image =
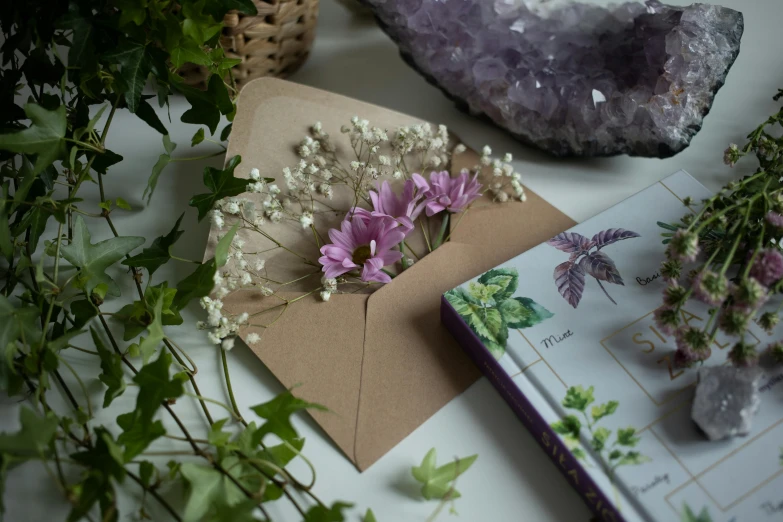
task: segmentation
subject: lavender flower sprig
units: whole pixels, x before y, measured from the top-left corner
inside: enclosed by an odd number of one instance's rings
[[[667,260],[662,264],[661,275],[670,283],[664,292],[664,304],[655,312],[655,320],[661,330],[675,336],[677,347],[675,359],[680,366],[687,366],[707,359],[719,331],[739,338],[729,353],[729,358],[737,367],[757,364],[760,354],[745,338],[752,320],[769,332],[778,324],[783,303],[777,307],[766,306],[770,298],[783,290],[783,250],[778,241],[783,232],[783,185],[780,180],[783,173],[783,138],[775,136],[783,122],[783,109],[771,116],[748,136],[748,142],[742,147],[732,144],[724,151],[724,162],[731,167],[746,156],[755,155],[759,165],[755,172],[725,186],[719,193],[703,202],[703,207],[698,213],[685,215],[679,224],[661,224],[667,231]],[[685,325],[679,312],[691,298],[710,306],[710,318],[703,329]],[[766,348],[772,360],[783,362],[783,345],[776,343]],[[781,90],[773,99],[778,100],[783,94]]]

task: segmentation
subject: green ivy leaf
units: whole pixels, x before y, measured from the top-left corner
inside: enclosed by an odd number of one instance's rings
[[[457,498],[461,495],[452,486],[453,482],[474,463],[478,455],[458,459],[436,468],[436,451],[433,447],[425,456],[420,466],[412,468],[412,474],[415,479],[422,484],[422,494],[426,500],[447,498],[452,500]]]
[[[609,456],[610,462],[619,458],[623,455],[622,451],[616,449],[612,451],[611,451],[609,455]]]
[[[184,94],[191,106],[181,117],[182,122],[200,125],[206,125],[209,129],[211,134],[214,134],[220,121],[221,114],[229,116],[234,112],[234,106],[221,75],[215,73],[209,77],[207,92],[186,85],[177,79],[176,88]]]
[[[500,288],[495,297],[496,301],[500,302],[509,298],[515,293],[518,287],[518,271],[513,268],[497,268],[488,271],[478,278],[478,282],[485,285],[495,285]]]
[[[101,427],[94,428],[96,442],[92,448],[76,453],[70,455],[74,460],[87,466],[92,470],[100,471],[106,477],[110,476],[121,481],[124,479],[126,472],[125,467],[126,461],[121,448],[114,440],[111,434],[105,429]]]
[[[171,52],[170,58],[174,67],[178,68],[187,63],[191,63],[199,65],[208,66],[212,64],[212,60],[197,42],[189,38],[185,38],[180,40],[179,44]]]
[[[232,128],[232,124],[230,123],[224,127],[222,131],[221,130],[220,139],[221,141],[225,141],[229,138]]]
[[[282,440],[290,442],[298,438],[296,433],[290,421],[291,415],[298,411],[308,409],[313,409],[321,411],[329,411],[326,407],[318,404],[305,401],[296,397],[288,390],[268,402],[251,407],[251,410],[257,415],[267,421],[256,431],[255,436],[260,441],[267,434],[272,433],[278,436]]]
[[[178,311],[183,309],[191,300],[209,295],[214,287],[214,277],[217,270],[214,258],[197,267],[191,274],[179,282],[176,287],[177,293],[174,298],[172,309]]]
[[[142,419],[151,420],[163,401],[180,397],[184,392],[182,375],[169,376],[169,369],[172,357],[169,353],[161,353],[157,359],[141,368],[133,379],[139,386],[139,392],[137,398],[137,408],[140,412]]]
[[[162,139],[165,152],[160,155],[155,165],[154,165],[146,187],[143,193],[142,198],[146,197],[148,202],[150,201],[157,184],[160,175],[165,167],[172,161],[171,154],[176,148],[177,144],[172,142],[168,134],[164,134]]]
[[[504,320],[507,324],[509,328],[528,328],[536,325],[554,316],[551,312],[531,299],[524,297],[517,297],[512,299],[507,299],[501,302],[498,308]]]
[[[144,99],[152,96],[141,96],[136,112],[137,116],[151,127],[163,135],[167,135],[168,131],[163,124],[150,104]]]
[[[362,522],[377,522],[377,520],[372,510],[373,509],[368,508]]]
[[[337,501],[330,507],[317,505],[309,509],[305,515],[304,522],[343,522],[345,519],[345,510],[353,507],[353,504]]]
[[[238,230],[240,222],[236,222],[232,227],[218,242],[215,252],[215,261],[218,268],[220,268],[226,265],[228,259],[228,255],[232,241]]]
[[[107,285],[109,295],[120,296],[120,290],[116,283],[104,272],[107,268],[121,260],[127,254],[144,243],[144,238],[127,236],[108,239],[95,244],[90,243],[91,236],[82,216],[77,214],[74,225],[73,238],[72,243],[61,247],[62,256],[74,266],[80,268],[80,277],[85,290],[89,295],[96,286],[102,283]]]
[[[121,41],[114,50],[105,55],[103,59],[116,63],[121,67],[120,74],[115,79],[119,89],[123,92],[127,107],[131,113],[136,113],[140,105],[142,92],[151,71],[151,61],[146,45],[126,38]]]
[[[205,134],[204,130],[201,126],[197,131],[192,138],[191,142],[191,146],[193,147],[203,142],[205,138]]]
[[[563,407],[570,409],[575,409],[579,411],[584,412],[589,405],[594,402],[594,387],[592,386],[585,390],[581,385],[570,387],[567,391],[566,396],[562,402]]]
[[[123,156],[117,154],[110,150],[105,149],[103,153],[97,155],[91,166],[94,171],[105,175],[111,166],[120,162],[123,160]]]
[[[223,431],[223,427],[228,420],[228,417],[214,422],[209,431],[208,438],[209,443],[217,447],[221,447],[226,446],[230,439],[232,434],[229,432]]]
[[[602,418],[609,415],[615,413],[619,405],[619,401],[608,401],[610,402],[599,405],[592,407],[591,414],[594,422],[596,422]]]
[[[252,0],[212,0],[214,1],[207,2],[204,9],[205,12],[211,15],[214,20],[218,21],[222,20],[225,14],[232,9],[248,15],[257,15],[257,8]]]
[[[9,458],[15,461],[40,458],[46,455],[50,444],[56,432],[58,424],[57,418],[52,414],[41,417],[25,406],[21,406],[19,416],[21,426],[20,430],[14,433],[0,432],[0,454],[4,460]]]
[[[148,488],[152,484],[152,480],[157,470],[154,465],[149,461],[145,460],[140,462],[139,469],[139,476],[143,485]]]
[[[98,352],[101,363],[101,372],[99,378],[107,387],[104,397],[103,407],[107,408],[115,398],[121,395],[126,390],[126,385],[123,374],[121,357],[107,348],[94,329],[90,328],[91,335],[95,346]]]
[[[201,194],[195,196],[190,200],[189,205],[198,209],[198,220],[201,221],[214,206],[216,202],[224,198],[241,194],[247,190],[248,180],[234,177],[234,171],[236,167],[241,161],[241,157],[238,155],[231,158],[224,169],[222,170],[207,166],[204,170],[203,180],[204,184],[210,191],[209,193]]]
[[[574,457],[579,460],[583,460],[586,458],[586,454],[583,449],[579,447],[571,448],[571,452]]]
[[[81,299],[83,300],[73,301],[70,305],[70,310],[74,317],[75,324],[74,322],[73,328],[77,328],[79,329],[86,325],[87,322],[94,317],[97,316],[98,310],[91,302],[86,299]]]
[[[183,522],[197,522],[202,520],[212,507],[236,505],[245,498],[241,491],[230,480],[214,468],[189,462],[181,463],[180,472],[188,484],[188,494],[184,512],[182,516]]]
[[[641,439],[635,436],[636,432],[635,428],[630,427],[623,429],[618,429],[617,436],[617,443],[623,446],[634,447]]]
[[[592,447],[595,451],[599,452],[603,450],[610,435],[611,435],[611,431],[604,427],[600,427],[595,430],[593,434],[593,438],[591,442]]]
[[[184,216],[184,211],[179,217],[168,234],[156,238],[149,247],[144,248],[141,253],[122,261],[123,265],[140,268],[146,268],[151,276],[163,265],[171,259],[170,249],[185,231],[179,229],[182,220]]]
[[[37,175],[56,160],[65,157],[65,137],[67,126],[65,106],[60,106],[53,110],[48,110],[34,103],[29,103],[24,106],[25,115],[31,122],[30,126],[22,131],[6,134],[0,134],[0,150],[6,150],[16,153],[37,154],[33,172]]]
[[[575,439],[579,438],[581,427],[581,422],[575,415],[567,415],[561,420],[551,424],[552,429],[557,433],[565,436],[569,436]]]
[[[160,344],[165,337],[162,327],[162,316],[163,298],[159,297],[156,301],[152,310],[153,321],[147,326],[148,336],[140,339],[138,349],[143,359],[145,365],[157,350]]]
[[[0,294],[0,348],[4,348],[8,345],[22,339],[29,345],[39,340],[39,338],[29,339],[30,334],[38,332],[39,310],[35,307],[27,305],[23,305],[18,308],[12,305],[10,301],[4,295]]]
[[[118,425],[123,431],[116,440],[124,446],[124,457],[128,462],[140,454],[155,440],[165,435],[166,431],[162,423],[158,420],[151,422],[144,422],[139,419],[136,412],[131,412],[117,416],[116,420]]]

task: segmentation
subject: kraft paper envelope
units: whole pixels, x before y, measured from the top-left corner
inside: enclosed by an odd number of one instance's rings
[[[576,223],[529,190],[526,203],[494,203],[486,196],[476,202],[454,230],[448,242],[372,293],[365,291],[332,295],[330,302],[322,302],[316,294],[305,294],[320,285],[319,252],[314,237],[293,220],[268,226],[263,229],[297,255],[284,250],[262,236],[239,233],[247,241],[244,251],[264,252],[269,278],[282,283],[300,279],[277,290],[287,300],[300,299],[286,307],[278,297],[263,297],[258,290],[237,290],[224,299],[224,307],[233,312],[261,313],[252,319],[270,327],[251,327],[242,332],[243,339],[252,331],[263,336],[251,349],[287,388],[300,384],[295,393],[301,398],[327,406],[330,411],[310,413],[336,444],[361,471],[367,468],[476,380],[480,374],[439,321],[440,294],[470,278],[546,240]],[[332,137],[344,164],[353,159],[345,154],[349,139],[338,130],[355,115],[390,131],[402,125],[421,123],[412,117],[327,92],[279,80],[262,78],[246,85],[241,93],[226,158],[242,155],[235,175],[246,177],[253,166],[260,169],[262,176],[277,178],[283,189],[282,168],[299,162],[294,150],[316,120]],[[336,194],[329,204],[343,212],[317,213],[316,223],[324,236],[327,228],[337,226],[350,206],[353,194]],[[471,151],[454,157],[453,172],[477,164],[478,156]],[[217,231],[212,229],[205,258],[213,256]],[[305,257],[315,264],[307,265],[296,255]]]

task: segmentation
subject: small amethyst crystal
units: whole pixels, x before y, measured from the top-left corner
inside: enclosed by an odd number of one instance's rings
[[[698,383],[692,408],[692,418],[710,440],[720,440],[750,433],[753,417],[760,406],[760,397],[757,386],[764,374],[756,368],[740,368],[719,366],[717,367],[701,367],[698,374]]]
[[[559,0],[365,0],[374,10],[385,31],[395,40],[407,62],[472,114],[483,114],[521,140],[558,156],[598,156],[624,154],[666,158],[684,149],[698,130],[739,51],[744,22],[741,13],[722,7],[700,4],[684,7],[667,6],[655,0],[643,4],[630,2],[608,8]]]

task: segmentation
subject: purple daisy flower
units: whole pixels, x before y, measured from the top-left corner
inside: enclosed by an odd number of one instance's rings
[[[767,248],[757,252],[750,271],[750,275],[760,282],[763,285],[768,287],[780,280],[783,275],[783,254],[777,249]]]
[[[330,229],[328,234],[333,243],[325,245],[320,250],[323,255],[319,260],[326,278],[334,278],[356,269],[361,270],[360,277],[362,281],[369,282],[389,283],[392,277],[382,271],[382,267],[395,263],[402,257],[402,252],[393,249],[405,238],[405,233],[394,219],[387,216],[371,216],[367,224],[360,216],[354,216],[350,221],[347,219],[341,223],[341,230]]]
[[[413,180],[418,188],[423,191],[426,199],[426,215],[431,216],[445,210],[451,213],[456,213],[465,210],[470,204],[481,196],[482,185],[477,181],[477,174],[470,178],[468,172],[464,171],[455,178],[451,178],[449,171],[431,172],[429,184],[420,174],[412,174]]]
[[[413,221],[417,219],[426,205],[426,201],[422,201],[423,195],[412,180],[406,180],[404,184],[402,194],[398,197],[387,180],[378,185],[377,191],[368,191],[373,207],[372,211],[357,207],[353,211],[354,215],[360,216],[368,224],[371,215],[393,217],[404,229],[407,235],[414,227]]]

